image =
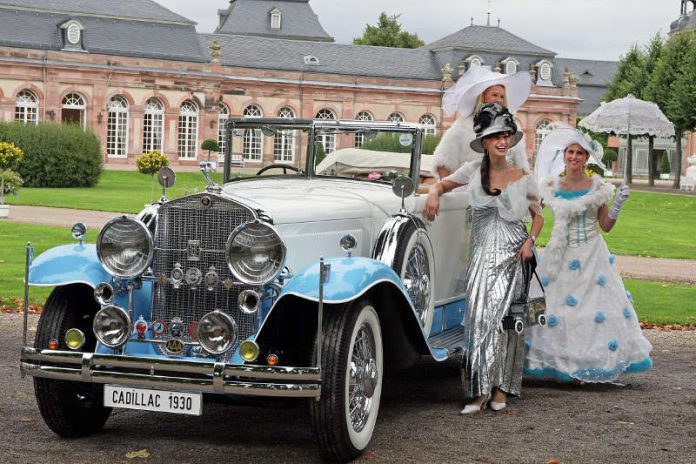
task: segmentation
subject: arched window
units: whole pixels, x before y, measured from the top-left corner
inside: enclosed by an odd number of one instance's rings
[[[22,90],[17,96],[16,100],[15,121],[21,122],[25,125],[29,123],[35,124],[38,123],[38,99],[34,93],[28,90]]]
[[[144,109],[143,130],[143,152],[159,151],[163,151],[164,129],[164,105],[158,98],[149,98],[146,102]]]
[[[80,124],[83,128],[86,127],[86,107],[84,99],[79,94],[71,93],[64,97],[62,102],[61,121],[65,123],[75,123]]]
[[[429,114],[424,114],[426,115],[421,116],[419,120],[419,124],[423,126],[424,134],[432,136],[436,135],[436,122],[435,117]]]
[[[505,73],[509,75],[514,74],[517,72],[517,62],[513,61],[514,60],[509,60],[505,65]]]
[[[540,145],[544,139],[553,129],[551,121],[544,119],[537,124],[535,135],[535,152],[538,150]]]
[[[278,130],[274,137],[274,159],[275,161],[292,163],[294,159],[295,145],[295,131],[289,130]],[[294,111],[288,107],[284,107],[279,110],[278,115],[279,118],[294,118],[295,116]]]
[[[373,121],[374,119],[370,113],[366,111],[362,111],[357,114],[355,119],[361,121]],[[360,133],[355,133],[355,147],[360,148],[364,144],[365,138],[364,134]]]
[[[270,12],[270,16],[271,22],[270,21],[271,29],[280,29],[281,27],[281,11],[276,8],[275,8]]]
[[[107,156],[127,157],[127,145],[128,111],[128,104],[125,98],[121,96],[113,96],[108,104],[107,137]]]
[[[322,134],[317,138],[317,142],[321,143],[323,147],[325,154],[333,153],[336,149],[336,138],[335,134]],[[332,110],[326,109],[320,109],[317,113],[315,117],[317,119],[332,120],[337,119],[335,115]]]
[[[254,161],[261,161],[262,159],[263,147],[262,134],[260,129],[248,129],[244,131],[243,142],[243,153],[244,159]],[[262,117],[263,113],[260,107],[256,105],[249,105],[244,110],[244,116],[249,117]]]
[[[187,100],[182,103],[179,110],[178,131],[178,156],[182,159],[195,159],[197,152],[198,114],[198,107],[193,101]]]
[[[404,122],[405,119],[404,119],[403,115],[397,112],[393,112],[387,117],[387,121],[400,123]]]
[[[226,123],[229,117],[229,108],[225,104],[221,103],[218,106],[218,137],[217,135],[219,149],[218,154],[218,160],[222,163],[224,160],[224,155],[226,140],[225,142],[226,127],[225,129]]]

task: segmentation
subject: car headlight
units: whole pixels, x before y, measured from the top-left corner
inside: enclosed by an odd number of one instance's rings
[[[114,348],[123,345],[127,340],[131,332],[131,321],[125,309],[114,305],[110,305],[103,308],[96,313],[93,322],[93,330],[98,340],[106,346]]]
[[[142,221],[124,216],[110,220],[102,229],[97,240],[96,246],[98,257],[103,266],[113,275],[123,278],[129,278],[142,274],[149,266],[152,260],[154,248],[152,234]]]
[[[236,323],[232,317],[225,313],[217,310],[204,315],[200,320],[198,326],[198,340],[201,346],[208,352],[214,355],[220,355],[232,348],[237,338],[237,328]]]
[[[233,275],[241,282],[251,285],[260,285],[274,280],[283,269],[286,253],[286,247],[277,231],[271,225],[258,221],[243,224],[236,228],[229,237],[226,246],[226,257],[228,265]]]

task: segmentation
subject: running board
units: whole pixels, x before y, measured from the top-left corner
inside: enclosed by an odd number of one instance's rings
[[[432,351],[439,354],[444,354],[445,359],[453,356],[462,351],[462,348],[464,336],[464,327],[460,325],[453,329],[443,332],[428,339],[428,343]],[[436,356],[439,358],[442,356]]]

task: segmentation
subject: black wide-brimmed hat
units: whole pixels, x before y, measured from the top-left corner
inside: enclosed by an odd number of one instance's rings
[[[521,139],[523,135],[521,131],[519,131],[512,115],[507,108],[497,103],[485,103],[474,117],[474,130],[476,134],[476,138],[470,142],[470,146],[475,152],[484,153],[484,148],[482,143],[483,139],[489,136],[501,133],[508,133],[510,136],[510,148],[516,145]]]

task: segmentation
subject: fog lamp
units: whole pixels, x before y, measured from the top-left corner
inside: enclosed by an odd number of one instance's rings
[[[199,322],[198,329],[198,339],[201,346],[209,353],[215,355],[221,355],[230,349],[236,341],[237,335],[237,330],[236,323],[232,317],[222,311],[216,310],[203,316]]]
[[[273,366],[274,366],[278,365],[279,359],[277,355],[273,354],[269,354],[266,359],[268,365]]]
[[[126,310],[117,306],[109,305],[98,311],[94,317],[93,328],[95,335],[101,343],[109,347],[114,348],[123,345],[127,340],[131,332],[131,321]]]
[[[250,340],[246,340],[240,344],[239,352],[240,350],[240,355],[245,361],[250,362],[255,361],[259,354],[259,346],[255,342]]]
[[[85,337],[84,333],[80,330],[75,328],[71,328],[66,332],[65,336],[65,340],[67,347],[73,350],[78,350],[84,345],[85,341]]]

